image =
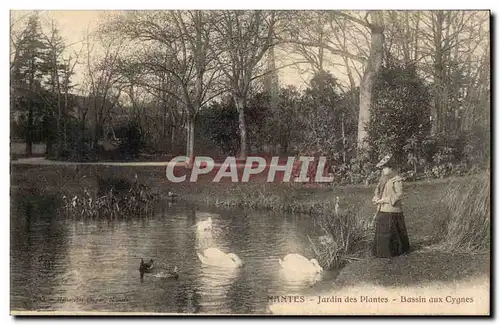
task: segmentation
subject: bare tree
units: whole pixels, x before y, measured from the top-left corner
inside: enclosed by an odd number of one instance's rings
[[[216,56],[219,68],[223,73],[226,79],[228,88],[238,110],[240,138],[240,159],[245,159],[248,154],[248,140],[245,113],[246,104],[253,80],[263,76],[258,74],[259,65],[264,55],[274,44],[274,35],[277,18],[276,12],[254,11],[223,11],[215,13],[212,20],[217,39],[213,46],[220,50],[220,55]]]
[[[110,122],[110,111],[117,103],[120,97],[122,90],[119,82],[123,76],[118,73],[119,56],[125,44],[123,39],[117,38],[101,38],[99,34],[95,34],[96,39],[92,40],[89,36],[87,39],[86,64],[87,68],[86,75],[88,88],[87,89],[87,95],[91,103],[91,107],[93,115],[93,148],[97,150],[98,142],[102,136],[103,128],[106,122]],[[94,53],[95,44],[102,46],[102,54],[99,58]]]
[[[135,57],[135,70],[139,65],[144,73],[143,80],[151,80],[150,76],[165,73],[171,76],[177,86],[173,88],[166,88],[164,84],[146,84],[150,89],[154,89],[160,92],[167,93],[181,103],[185,110],[187,119],[187,138],[186,155],[191,158],[194,154],[194,136],[195,118],[200,109],[210,100],[220,94],[217,85],[218,72],[215,68],[214,57],[210,51],[211,34],[207,14],[201,10],[188,11],[133,12],[122,16],[112,29],[124,34],[130,39],[139,42],[143,45]]]
[[[66,118],[70,113],[70,99],[71,95],[70,90],[72,90],[75,85],[71,84],[71,77],[74,73],[76,65],[79,63],[79,58],[83,52],[84,46],[83,41],[79,51],[72,51],[67,57],[64,61],[64,65],[65,69],[62,73],[62,91],[64,99],[64,112],[63,131],[64,136],[63,143],[64,147],[66,147],[68,143],[67,138],[68,133],[67,128],[67,122]]]
[[[358,148],[365,148],[367,133],[365,129],[370,120],[370,107],[372,90],[375,78],[382,64],[384,37],[384,21],[382,12],[374,11],[365,13],[357,12],[350,12],[333,11],[329,12],[316,14],[316,22],[312,21],[310,16],[305,19],[309,26],[315,26],[312,30],[301,24],[301,28],[287,37],[286,41],[305,49],[312,48],[322,48],[332,55],[341,58],[341,63],[345,68],[351,90],[355,87],[354,71],[361,77],[360,84],[358,123]],[[312,63],[323,55],[311,59],[310,55],[306,55]],[[318,19],[322,14],[325,19]],[[311,30],[315,36],[311,37]],[[359,71],[362,67],[363,72]]]
[[[431,107],[432,125],[432,135],[458,129],[456,123],[459,105],[459,98],[470,91],[473,92],[474,77],[478,72],[485,53],[484,49],[489,47],[488,31],[484,31],[489,19],[487,12],[447,11],[434,11],[422,14],[421,21],[420,38],[422,39],[420,59],[420,69],[433,80],[433,103]],[[457,82],[461,78],[470,79],[471,87],[459,91],[460,86]]]
[[[368,135],[366,129],[370,122],[371,118],[370,108],[372,99],[372,92],[376,76],[382,66],[384,37],[384,24],[383,13],[378,11],[373,11],[368,14],[371,18],[371,22],[368,22],[368,19],[362,20],[349,16],[349,19],[353,20],[368,27],[371,32],[370,52],[367,64],[362,78],[360,84],[359,114],[358,119],[358,148],[367,148],[367,145],[365,141]]]
[[[68,112],[68,100],[70,88],[72,88],[71,81],[72,76],[79,57],[83,49],[83,43],[80,51],[74,51],[65,57],[66,53],[70,51],[70,47],[77,44],[77,43],[67,45],[59,33],[59,29],[55,21],[51,19],[49,32],[41,34],[44,40],[47,48],[46,59],[46,67],[48,75],[47,87],[56,100],[55,106],[56,108],[56,139],[58,142],[57,149],[58,151],[67,145],[66,123],[66,119]],[[46,146],[49,147],[49,142]]]

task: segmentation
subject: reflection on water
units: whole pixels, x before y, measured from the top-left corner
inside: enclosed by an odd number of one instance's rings
[[[160,207],[158,214],[154,218],[123,221],[78,221],[55,217],[55,213],[41,213],[35,208],[13,210],[11,225],[11,310],[111,311],[193,313],[265,313],[268,296],[285,294],[310,292],[319,283],[331,280],[333,274],[325,274],[322,279],[303,279],[289,278],[282,271],[277,260],[289,253],[297,253],[312,258],[307,235],[318,235],[310,216],[295,216],[237,210],[197,211],[187,207]],[[195,252],[214,246],[226,253],[236,253],[245,265],[239,269],[228,269],[202,265]],[[141,281],[138,269],[141,258],[155,260],[155,270]],[[213,217],[213,231],[197,232],[195,223],[207,219],[208,213]],[[163,277],[176,266],[179,271],[179,278]]]
[[[232,269],[213,267],[203,265],[198,269],[197,280],[198,278],[197,285],[202,301],[204,301],[203,308],[205,312],[216,313],[219,311],[221,305],[224,305],[226,298],[231,287],[239,275],[241,270],[237,269]],[[226,305],[224,309],[229,308]]]
[[[315,284],[323,278],[322,274],[298,274],[290,272],[286,272],[285,270],[281,269],[279,271],[280,279],[284,282],[288,292],[296,292],[298,293],[305,288],[313,286]]]

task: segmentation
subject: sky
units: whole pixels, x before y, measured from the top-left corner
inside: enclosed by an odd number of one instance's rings
[[[115,14],[119,14],[122,10],[44,10],[39,12],[43,24],[47,30],[52,20],[55,22],[59,29],[61,35],[70,46],[67,52],[77,52],[81,51],[83,44],[83,40],[88,33],[92,33],[97,27],[99,23],[105,20],[106,16]],[[279,80],[281,86],[293,85],[300,89],[307,87],[307,81],[311,79],[311,74],[303,72],[309,69],[309,65],[301,64],[300,70],[295,67],[286,67],[278,71]],[[325,51],[325,59],[339,66],[334,66],[330,71],[337,80],[344,85],[348,85],[348,80],[345,69],[340,57],[329,55],[328,51]],[[19,19],[28,16],[31,11],[11,10],[11,20],[13,22],[13,29],[21,28],[22,24]],[[292,63],[293,59],[290,55],[276,50],[277,67],[281,64],[286,65]],[[83,79],[85,65],[81,64],[75,67],[75,74],[72,80],[74,84],[80,84]],[[354,77],[359,86],[359,76],[354,72]]]
[[[41,21],[44,29],[47,31],[53,19],[59,29],[60,34],[68,46],[68,50],[66,52],[66,56],[70,53],[78,53],[81,49],[83,45],[83,41],[88,33],[92,33],[96,28],[102,16],[112,11],[92,10],[94,11],[84,10],[55,10],[53,11],[45,10],[40,12]],[[11,19],[14,23],[13,29],[22,28],[22,20],[33,11],[21,11],[11,10]],[[78,64],[75,68],[75,74],[72,81],[77,84],[82,80],[83,76],[84,66]]]
[[[117,10],[110,10],[106,11],[100,10],[45,10],[40,12],[40,16],[45,29],[49,27],[52,20],[55,21],[60,31],[61,36],[65,39],[66,44],[71,44],[70,50],[78,52],[82,46],[82,41],[88,33],[94,31],[99,23],[105,15],[111,15],[121,12]],[[310,75],[304,75],[303,71],[309,67],[301,65],[302,73],[295,67],[288,67],[281,69],[278,73],[281,86],[293,85],[299,88],[305,87],[306,81],[310,79]],[[33,11],[19,10],[11,10],[11,21],[15,23],[13,29],[22,27],[21,20]],[[75,74],[73,78],[73,83],[79,83],[83,76],[84,67],[81,65],[75,68]],[[338,79],[347,81],[347,78],[340,73],[332,71]],[[286,65],[291,63],[286,61],[282,64]],[[276,50],[276,56],[281,55]],[[276,66],[279,67],[279,62]]]

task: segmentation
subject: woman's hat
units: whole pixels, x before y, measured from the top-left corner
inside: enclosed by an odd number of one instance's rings
[[[382,167],[388,163],[391,159],[393,155],[392,154],[388,154],[382,158],[377,164],[376,167],[378,168]]]

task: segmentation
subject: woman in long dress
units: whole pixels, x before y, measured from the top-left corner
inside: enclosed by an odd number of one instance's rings
[[[403,179],[395,172],[393,162],[392,155],[387,155],[377,164],[377,168],[382,168],[382,175],[376,188],[375,195],[372,200],[377,206],[377,213],[375,217],[375,234],[372,246],[372,254],[376,257],[392,257],[408,253],[410,250],[410,245],[404,218],[402,202],[403,190]]]

